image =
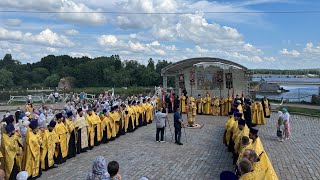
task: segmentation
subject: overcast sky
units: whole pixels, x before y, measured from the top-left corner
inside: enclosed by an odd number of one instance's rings
[[[0,12],[0,58],[7,53],[11,53],[14,59],[19,60],[23,63],[40,61],[41,57],[51,54],[56,55],[67,54],[74,57],[85,56],[93,57],[119,54],[122,60],[130,59],[137,60],[145,65],[149,58],[156,60],[164,59],[174,62],[189,58],[202,56],[224,58],[241,64],[250,68],[296,69],[301,68],[320,68],[320,13],[279,14],[275,13],[205,13],[209,12],[259,12],[282,11],[304,11],[320,9],[320,1],[316,0],[265,0],[222,0],[218,1],[172,0],[0,0],[0,10],[5,11],[11,10],[26,11],[53,11],[58,13],[40,13]],[[74,14],[61,12],[76,12],[121,12],[148,13],[146,14],[138,14],[80,13]],[[177,14],[162,14],[164,13],[179,13]]]

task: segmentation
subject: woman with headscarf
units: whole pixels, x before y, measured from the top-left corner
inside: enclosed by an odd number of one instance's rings
[[[107,164],[105,158],[102,156],[97,156],[94,161],[92,166],[92,170],[89,174],[88,172],[87,180],[100,180],[105,179],[109,177],[109,174],[107,172]]]

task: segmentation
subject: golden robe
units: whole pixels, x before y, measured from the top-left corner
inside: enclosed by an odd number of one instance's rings
[[[127,132],[129,123],[129,119],[130,115],[128,109],[129,106],[128,105],[122,113],[123,113],[124,126],[125,132]],[[145,106],[143,103],[142,107],[145,108]],[[144,117],[143,118],[146,122],[146,118]],[[127,110],[128,113],[126,113]]]
[[[92,115],[94,119],[94,123],[97,128],[97,134],[96,132],[97,136],[97,141],[101,142],[100,141],[102,140],[102,136],[103,132],[101,129],[101,121],[99,116],[94,112],[92,112]]]
[[[57,122],[56,126],[55,126],[54,130],[57,135],[59,139],[60,144],[60,148],[62,156],[62,158],[65,158],[68,154],[68,145],[67,140],[68,140],[67,136],[68,130],[64,124],[62,122],[60,123]],[[57,157],[59,152],[59,148],[58,146],[55,150],[55,156]]]
[[[258,156],[263,152],[265,151],[260,139],[260,137],[257,137],[252,143],[252,147],[254,151],[255,151]]]
[[[25,106],[26,112],[30,112],[32,115],[33,111],[33,107],[30,105],[28,104]]]
[[[74,124],[72,120],[67,118],[65,121],[65,125],[68,131],[67,132],[67,144],[69,145],[70,138],[71,134],[74,129]]]
[[[240,150],[238,153],[239,156],[238,157],[237,163],[238,165],[240,161],[243,156],[244,151],[248,149],[253,149],[252,146],[251,142],[248,143],[250,144],[243,146],[242,144]]]
[[[103,134],[103,132],[103,130],[106,129],[107,133],[107,137],[108,141],[110,139],[112,134],[112,130],[110,124],[110,119],[109,117],[104,115],[103,113],[100,117],[101,123],[101,128]],[[102,137],[103,135],[102,133]]]
[[[251,107],[252,114],[251,112],[252,120],[252,124],[257,124],[258,122],[259,117],[258,116],[258,107],[256,102],[254,102]]]
[[[249,172],[243,175],[238,179],[241,180],[260,180],[264,179],[263,173],[262,175],[261,172],[257,172],[253,171],[251,172]]]
[[[263,108],[266,119],[267,118],[271,117],[270,116],[270,109],[268,100],[266,99],[267,100],[263,100],[262,104],[263,102]]]
[[[90,146],[94,146],[95,129],[96,124],[95,123],[95,117],[93,116],[93,112],[91,116],[88,114],[86,114],[86,118],[85,118],[88,125],[88,138],[90,138],[89,146],[90,144]]]
[[[195,121],[196,111],[197,110],[196,105],[195,103],[192,103],[190,107],[190,104],[187,108],[188,124],[189,126],[193,126]]]
[[[158,109],[162,107],[160,100],[161,99],[157,96],[155,97],[156,105]]]
[[[241,130],[239,129],[238,125],[238,121],[237,121],[233,124],[232,131],[233,135],[232,136],[232,140],[235,141],[235,140],[239,134]]]
[[[134,105],[131,107],[134,112],[134,124],[136,128],[138,125],[138,119],[139,117],[138,116],[139,112],[137,111],[139,111],[136,105]]]
[[[34,134],[31,130],[27,133],[27,137],[25,141],[25,147],[24,145],[25,153],[24,152],[25,158],[24,156],[25,163],[24,170],[27,171],[29,176],[35,177],[39,175],[40,159],[40,143],[42,143],[40,139],[40,133],[36,134]]]
[[[147,113],[146,103],[141,103],[142,113],[142,122],[146,122],[146,111]]]
[[[221,116],[225,116],[226,115],[225,112],[226,107],[226,103],[224,98],[221,98],[220,101],[220,112]]]
[[[19,166],[18,163],[20,157],[16,154],[21,150],[14,134],[10,138],[7,134],[3,133],[1,139],[1,152],[3,157],[2,160],[1,165],[5,172],[6,177],[5,175],[6,180],[9,179],[11,173],[14,166],[14,162],[16,159],[16,165]]]
[[[150,103],[150,112],[151,116],[149,117],[151,117],[150,121],[152,122],[154,119],[154,112],[155,114],[154,110],[155,110],[153,105]]]
[[[59,139],[57,133],[56,135],[55,131],[49,132],[46,128],[42,134],[42,138],[41,155],[41,168],[43,169],[47,168],[45,166],[45,159],[47,155],[48,161],[48,167],[52,167],[54,164],[54,156],[56,145],[56,143],[59,143]]]
[[[219,103],[220,103],[218,98],[213,98],[212,101],[212,105],[214,105],[210,107],[212,107],[211,113],[212,111],[212,115],[217,116],[219,116]]]
[[[84,116],[80,117],[78,114],[74,122],[74,127],[78,129],[81,129],[81,148],[85,148],[88,147],[88,128],[87,130],[88,125],[86,121]],[[78,134],[78,131],[77,132]],[[77,136],[76,137],[77,139]]]
[[[260,157],[262,171],[265,173],[265,178],[263,179],[268,180],[278,180],[277,174],[276,174],[272,164],[271,163],[266,153],[264,152]]]
[[[200,98],[198,98],[196,104],[197,102],[197,112],[198,114],[202,114],[203,112],[203,100],[200,96]]]
[[[231,135],[233,132],[233,128],[234,124],[238,121],[235,121],[234,117],[232,116],[226,125],[226,128],[227,132],[226,130],[225,141],[228,146],[230,141]]]
[[[148,123],[151,122],[152,122],[153,111],[153,107],[150,103],[146,103],[146,118]],[[131,117],[134,118],[132,114],[133,114],[132,110],[133,111],[132,109],[131,111]]]
[[[243,130],[240,130],[240,132],[236,138],[234,142],[235,142],[235,146],[234,147],[235,151],[239,154],[239,152],[241,148],[241,143],[242,137],[246,136],[249,137],[249,133],[250,129],[246,126],[248,125],[245,125]]]
[[[256,103],[256,108],[257,108],[256,110],[257,112],[255,121],[252,121],[253,124],[260,125],[265,125],[265,118],[264,116],[262,104],[258,103]]]
[[[111,133],[111,137],[114,137],[115,139],[117,132],[116,131],[116,127],[115,122],[116,116],[114,112],[113,110],[113,112],[109,112],[108,116],[110,121]]]
[[[179,99],[180,103],[180,107],[179,105],[181,112],[182,113],[186,113],[186,97],[184,96],[180,96]]]
[[[211,98],[210,97],[206,97],[205,99],[204,97],[203,108],[204,114],[208,115],[211,114]]]
[[[121,117],[118,111],[116,111],[114,112],[114,116],[115,120],[114,118],[115,126],[115,131],[117,135],[120,129],[120,123]]]

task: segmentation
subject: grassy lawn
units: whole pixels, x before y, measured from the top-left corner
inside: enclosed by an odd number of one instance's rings
[[[281,110],[282,108],[286,108],[289,112],[290,113],[297,113],[308,114],[314,116],[319,116],[320,118],[320,110],[315,109],[311,109],[296,107],[286,107],[284,106],[279,108],[276,110]]]

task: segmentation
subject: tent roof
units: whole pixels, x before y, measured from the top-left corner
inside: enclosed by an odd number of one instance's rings
[[[202,64],[204,65],[205,64],[214,65],[212,64],[221,65],[226,65],[233,68],[240,69],[246,72],[250,71],[245,67],[237,63],[228,60],[217,58],[205,57],[201,57],[199,58],[193,58],[182,60],[178,62],[172,64],[166,67],[161,70],[161,74],[162,76],[167,75],[172,75],[176,74],[180,71],[186,68],[191,67],[198,64],[200,65]]]

